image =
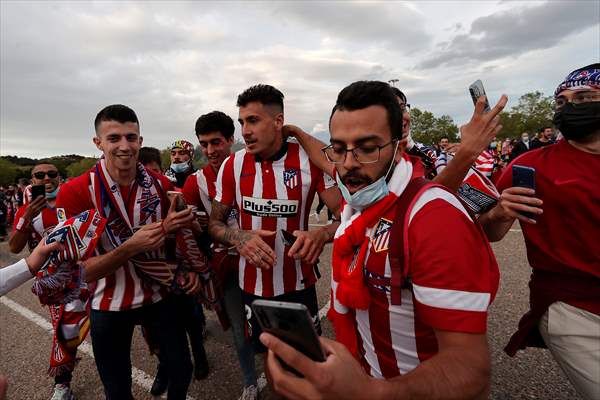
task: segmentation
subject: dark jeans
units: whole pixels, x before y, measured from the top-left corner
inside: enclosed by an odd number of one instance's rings
[[[170,296],[157,303],[126,311],[105,311],[91,310],[90,316],[92,344],[97,368],[108,400],[129,400],[133,399],[131,392],[132,379],[131,374],[131,348],[132,336],[135,325],[144,325],[158,341],[161,357],[168,366],[169,383],[168,388],[168,399],[185,399],[191,378],[192,366],[184,327],[177,315],[176,304]]]

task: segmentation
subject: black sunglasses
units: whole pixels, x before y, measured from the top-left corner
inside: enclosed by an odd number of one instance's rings
[[[52,171],[45,171],[47,172],[41,171],[37,172],[33,174],[33,178],[34,177],[37,179],[44,179],[46,175],[50,178],[53,179],[57,177],[58,175],[58,171],[54,171],[50,170]]]

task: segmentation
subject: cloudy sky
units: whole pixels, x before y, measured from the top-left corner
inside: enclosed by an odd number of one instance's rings
[[[473,80],[482,79],[492,102],[505,92],[513,106],[521,94],[539,89],[548,95],[570,70],[600,60],[600,1],[586,1],[376,2],[313,1],[301,2],[129,2],[0,2],[0,154],[39,157],[71,153],[98,155],[91,141],[93,117],[105,104],[125,103],[137,111],[145,144],[163,148],[178,137],[194,141],[193,128],[197,116],[218,108],[236,119],[235,97],[248,86],[261,82],[276,86],[286,95],[286,120],[314,133],[324,133],[329,112],[339,91],[349,83],[360,79],[397,80],[413,105],[437,114],[450,114],[458,125],[467,121],[473,108],[466,89]]]

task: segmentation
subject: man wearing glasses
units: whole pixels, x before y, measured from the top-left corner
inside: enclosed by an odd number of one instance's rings
[[[44,186],[44,194],[31,199],[31,202],[20,207],[17,211],[9,244],[10,252],[17,253],[22,251],[26,244],[31,252],[48,232],[58,224],[55,205],[60,182],[59,170],[52,163],[41,163],[33,167],[32,174],[32,186]],[[54,377],[55,382],[52,400],[69,400],[74,398],[70,386],[73,371],[75,367],[76,354],[77,348],[70,348],[62,345],[61,349],[69,351],[63,357],[57,356],[59,352],[55,352],[56,341],[51,352],[51,366],[48,373]],[[64,309],[68,312],[84,311],[84,305],[79,299],[64,305]],[[52,312],[60,306],[50,306]]]
[[[565,138],[554,145],[530,151],[516,158],[499,180],[498,187],[502,194],[498,205],[480,219],[491,241],[501,240],[517,218],[520,222],[527,249],[529,263],[533,270],[530,283],[530,311],[520,320],[518,332],[514,334],[505,350],[511,356],[527,346],[548,348],[580,395],[586,399],[599,399],[600,395],[600,249],[598,242],[600,230],[600,64],[596,63],[574,71],[568,75],[555,91],[555,107],[554,124]],[[512,164],[535,168],[535,189],[512,187]]]
[[[394,398],[459,399],[486,398],[489,390],[490,362],[486,333],[487,310],[496,293],[499,277],[497,264],[485,236],[455,196],[445,188],[430,183],[422,178],[424,172],[419,160],[411,159],[404,153],[403,120],[397,97],[387,83],[374,81],[358,81],[340,91],[330,118],[330,144],[323,151],[345,200],[341,213],[341,221],[334,240],[332,258],[332,304],[329,315],[334,324],[337,342],[321,338],[326,362],[314,362],[272,335],[263,334],[260,339],[269,349],[267,364],[275,389],[287,398],[355,398],[388,399]],[[500,103],[489,113],[483,114],[484,102],[479,100],[472,121],[479,121],[470,127],[484,133],[498,124],[494,117],[503,108]],[[301,376],[286,371],[276,356],[299,372]]]

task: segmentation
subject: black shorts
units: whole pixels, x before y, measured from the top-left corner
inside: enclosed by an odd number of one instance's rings
[[[262,330],[252,310],[251,305],[254,300],[261,299],[277,301],[301,303],[307,307],[312,317],[317,333],[321,335],[321,329],[320,320],[318,316],[318,304],[315,284],[310,287],[297,291],[290,292],[270,298],[266,298],[242,291],[242,300],[245,310],[245,332],[246,336],[252,343],[256,353],[264,353],[267,349],[262,344],[259,339]]]

